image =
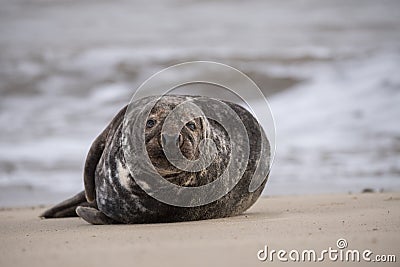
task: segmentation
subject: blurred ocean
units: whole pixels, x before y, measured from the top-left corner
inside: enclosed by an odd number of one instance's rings
[[[56,202],[82,189],[82,170],[86,154],[92,141],[122,106],[128,103],[135,89],[151,75],[165,67],[190,60],[211,60],[231,65],[249,75],[268,97],[275,119],[277,131],[277,151],[271,174],[264,195],[358,192],[366,188],[388,191],[400,190],[400,1],[334,0],[280,1],[276,0],[234,1],[180,1],[30,0],[0,0],[0,206],[37,204]],[[253,105],[261,104],[254,100]]]

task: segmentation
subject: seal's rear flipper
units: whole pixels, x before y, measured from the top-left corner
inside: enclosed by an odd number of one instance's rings
[[[76,212],[81,218],[90,223],[96,225],[112,224],[116,224],[117,222],[110,218],[100,211],[94,208],[90,207],[84,207],[80,206],[76,208]]]
[[[76,195],[66,200],[47,210],[39,216],[45,218],[54,218],[73,217],[77,217],[76,211],[75,211],[78,206],[89,206],[94,207],[97,205],[94,203],[88,203],[85,196],[85,192],[83,191]]]

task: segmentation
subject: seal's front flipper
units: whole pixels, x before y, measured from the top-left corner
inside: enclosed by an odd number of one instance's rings
[[[95,207],[97,203],[88,203],[85,196],[85,192],[83,191],[76,195],[66,200],[47,210],[39,216],[45,218],[55,218],[72,217],[76,217],[78,216],[75,211],[78,206],[90,206]]]
[[[117,222],[110,218],[100,211],[94,208],[90,207],[84,207],[80,206],[76,208],[76,212],[78,215],[80,217],[86,221],[92,224],[97,225],[112,224],[116,224]]]

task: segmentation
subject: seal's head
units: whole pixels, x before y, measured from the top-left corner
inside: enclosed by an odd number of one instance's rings
[[[184,118],[169,118],[168,123],[170,123],[183,126],[177,135],[169,135],[162,131],[166,119],[175,108],[186,100],[185,98],[173,96],[164,96],[158,100],[152,109],[147,119],[145,127],[145,139],[147,152],[152,163],[160,175],[166,178],[171,178],[178,175],[183,172],[183,171],[172,165],[165,155],[164,150],[168,145],[175,145],[179,148],[183,156],[190,160],[194,160],[198,158],[200,152],[199,149],[199,144],[203,139],[208,137],[209,133],[209,125],[206,118],[199,116],[192,119],[186,122]],[[194,112],[188,107],[182,111],[186,114],[189,114]]]

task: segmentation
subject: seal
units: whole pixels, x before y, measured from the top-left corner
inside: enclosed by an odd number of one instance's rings
[[[149,102],[154,102],[144,126],[145,148],[151,163],[160,176],[172,184],[186,188],[203,186],[211,183],[221,176],[229,163],[232,152],[232,146],[229,134],[223,126],[215,120],[204,117],[197,117],[186,123],[175,138],[161,133],[165,121],[174,109],[182,103],[201,98],[197,96],[181,95],[166,95],[164,96],[151,96],[140,99],[121,109],[99,136],[93,142],[87,156],[84,169],[84,186],[85,190],[47,210],[39,216],[46,218],[57,218],[78,216],[92,224],[115,224],[156,223],[201,220],[234,216],[242,213],[254,204],[259,197],[265,186],[269,173],[263,173],[264,177],[255,177],[263,181],[255,191],[249,190],[249,186],[256,173],[257,164],[263,164],[269,168],[270,160],[270,146],[265,133],[251,113],[241,106],[232,102],[222,101],[234,111],[243,124],[247,133],[249,144],[249,156],[241,177],[231,190],[218,199],[204,205],[183,207],[166,203],[148,194],[144,188],[149,186],[146,181],[134,179],[131,174],[136,171],[129,168],[130,157],[136,159],[144,156],[135,152],[135,146],[131,147],[129,151],[124,151],[124,119],[130,105],[134,107],[128,111],[133,113],[140,112]],[[206,138],[211,139],[215,145],[215,154],[211,162],[206,168],[196,171],[189,171],[180,169],[167,157],[163,148],[171,144],[177,146],[184,157],[189,161],[193,161],[199,158],[201,153],[200,144]],[[267,153],[261,153],[263,148]],[[212,111],[219,113],[217,109]]]

